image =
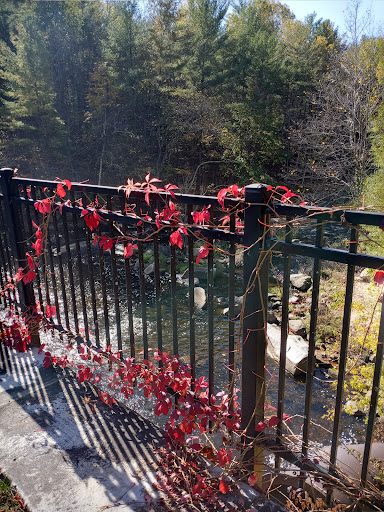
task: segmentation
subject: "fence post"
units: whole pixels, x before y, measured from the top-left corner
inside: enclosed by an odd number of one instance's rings
[[[268,199],[266,186],[259,184],[253,184],[245,188],[244,239],[245,246],[243,271],[244,289],[243,343],[242,352],[242,429],[247,437],[245,443],[249,444],[256,436],[255,426],[264,419],[265,385],[267,306],[268,294],[268,254],[265,248],[266,222],[265,205]],[[248,460],[257,476],[260,488],[262,484],[263,448],[255,445],[254,451],[250,450],[244,454],[244,459]]]
[[[0,171],[0,177],[1,189],[3,196],[4,214],[4,218],[9,235],[11,253],[13,258],[15,273],[19,267],[25,267],[27,247],[23,234],[22,226],[23,224],[20,211],[12,201],[12,195],[18,195],[17,187],[12,182],[13,174],[13,170],[9,168],[2,168]],[[32,345],[39,346],[40,342],[38,331],[38,325],[34,317],[34,310],[36,305],[33,287],[32,283],[25,284],[21,280],[18,284],[18,288],[22,313],[29,313],[26,320],[28,324]]]

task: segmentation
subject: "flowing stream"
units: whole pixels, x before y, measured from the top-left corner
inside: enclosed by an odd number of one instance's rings
[[[312,422],[310,439],[321,445],[330,444],[333,421],[325,418],[328,410],[334,408],[336,389],[325,368],[316,368],[313,386],[312,405]],[[214,328],[215,392],[227,389],[229,377],[226,365],[228,360],[228,317],[222,314],[223,305],[218,303],[215,307]],[[286,373],[285,396],[285,411],[293,420],[287,424],[296,435],[300,436],[303,420],[305,396],[305,380],[296,379]],[[189,325],[188,286],[179,284],[177,288],[177,316],[179,353],[185,362],[189,362]],[[196,317],[196,378],[203,376],[208,377],[208,313],[203,308],[195,311]],[[363,418],[358,418],[343,413],[339,439],[347,443],[361,443],[364,439],[366,426]],[[165,278],[165,286],[162,295],[163,351],[172,351],[172,332],[171,297],[169,287]],[[157,348],[156,309],[153,289],[149,278],[147,298],[148,341],[152,349]],[[278,368],[276,362],[268,358],[266,390],[267,403],[273,407],[277,407],[278,378]],[[136,348],[137,355],[142,349],[141,338],[142,326],[140,302],[134,302],[134,324]],[[126,304],[122,297],[120,301],[121,309],[121,328],[123,335],[123,342],[129,354],[129,341],[128,336],[129,328]],[[154,406],[143,398],[135,397],[134,408],[148,418]],[[215,298],[227,295],[227,277],[218,275],[215,279]],[[110,311],[111,339],[116,339],[116,327],[114,317]],[[240,273],[236,282],[236,294],[241,295],[242,279]],[[98,307],[101,323],[103,322],[101,299]],[[238,337],[238,321],[235,325],[235,341]],[[266,415],[274,415],[275,411],[271,409],[266,411]],[[206,283],[202,280],[198,285],[205,287]],[[88,305],[90,312],[91,308],[90,301]],[[112,305],[112,295],[109,299]]]

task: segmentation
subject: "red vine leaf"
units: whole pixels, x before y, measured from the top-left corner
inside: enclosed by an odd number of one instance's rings
[[[221,206],[224,207],[224,201],[225,197],[228,192],[228,189],[226,188],[220,190],[217,196],[218,201]]]
[[[56,307],[54,306],[47,305],[46,308],[46,317],[49,318],[53,317],[55,315],[56,311]]]
[[[280,423],[280,419],[276,416],[272,416],[269,420],[269,427],[273,427],[279,424]]]
[[[238,198],[239,194],[239,189],[238,185],[234,184],[229,187],[228,190],[235,198]]]
[[[50,199],[46,198],[46,199],[38,201],[34,204],[35,209],[39,212],[43,214],[47,214],[50,213],[51,209],[51,203]]]
[[[23,283],[26,284],[30,283],[36,276],[36,274],[33,270],[29,270],[26,275],[24,275],[23,279]]]
[[[210,206],[206,207],[207,206],[204,206],[201,212],[195,211],[192,213],[193,221],[196,224],[202,224],[206,222],[209,222],[210,218],[210,215],[209,210]]]
[[[263,432],[268,426],[265,422],[261,421],[256,425],[255,430],[258,432]]]
[[[384,271],[380,270],[377,270],[374,276],[374,283],[379,287],[383,285],[384,283]]]
[[[64,180],[66,187],[67,185],[68,191],[71,190],[72,184],[69,180],[66,179]]]
[[[81,215],[84,219],[85,222],[90,230],[92,231],[97,228],[99,224],[102,219],[95,209],[93,212],[86,209],[83,209]]]
[[[123,252],[124,258],[129,258],[132,256],[134,251],[133,250],[138,248],[136,244],[128,243],[124,248],[124,254]]]
[[[16,282],[20,282],[24,277],[23,270],[25,270],[21,267],[20,267],[14,277],[16,281]]]
[[[170,241],[171,245],[177,245],[181,250],[183,243],[181,233],[183,233],[185,234],[186,232],[185,228],[178,228],[177,230],[173,232],[170,236]]]
[[[211,249],[211,245],[208,243],[207,242],[204,246],[200,246],[199,251],[199,253],[196,260],[196,264],[197,266],[202,258],[206,258],[208,256],[209,252]]]
[[[61,198],[65,197],[66,193],[62,184],[60,182],[57,186],[57,195]]]
[[[223,467],[231,462],[232,458],[231,453],[232,455],[233,450],[228,450],[228,452],[225,448],[221,448],[218,452],[217,455],[217,459],[219,463],[219,465]]]
[[[175,185],[171,184],[166,184],[164,188],[165,192],[168,193],[175,199],[175,195],[174,190],[179,189],[179,187]]]
[[[26,253],[27,257],[27,263],[30,270],[33,270],[35,267],[36,266],[34,261],[31,255],[28,252]]]
[[[228,483],[228,482],[223,479],[222,478],[219,485],[219,489],[222,494],[227,494],[230,490]]]
[[[283,202],[287,202],[293,197],[299,197],[298,195],[292,192],[288,191],[281,197],[281,201]]]

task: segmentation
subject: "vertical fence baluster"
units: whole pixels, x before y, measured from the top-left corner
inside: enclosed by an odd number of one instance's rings
[[[189,313],[189,327],[190,361],[192,376],[194,380],[196,376],[196,336],[195,315],[194,292],[195,285],[194,280],[194,235],[191,233],[188,234],[188,273],[189,283],[188,287],[189,291],[188,299]],[[187,222],[192,225],[192,206],[188,204],[187,211]]]
[[[76,333],[79,333],[79,324],[78,319],[77,304],[76,300],[74,280],[73,269],[73,264],[70,245],[69,232],[68,228],[67,215],[64,209],[62,213],[62,218],[64,237],[65,246],[67,255],[67,267],[68,271],[70,288],[71,300],[73,312],[73,316],[75,327]]]
[[[229,301],[228,322],[228,371],[229,393],[230,401],[232,404],[232,400],[234,386],[235,372],[235,293],[235,267],[236,245],[232,242],[230,242],[229,253],[229,265],[228,269],[229,273],[228,282],[228,297]],[[236,220],[235,213],[230,214],[230,232],[234,233],[236,229]]]
[[[172,319],[173,353],[175,354],[179,354],[178,334],[177,315],[177,309],[176,282],[176,250],[175,245],[171,245],[171,311]]]
[[[147,317],[146,290],[144,268],[144,253],[143,242],[142,242],[144,235],[142,226],[139,226],[137,231],[138,235],[139,271],[140,289],[141,310],[142,322],[142,339],[144,355],[144,359],[148,359],[148,338]]]
[[[100,244],[97,244],[98,248],[99,267],[102,293],[103,309],[104,320],[105,334],[106,346],[108,347],[111,343],[110,333],[109,312],[108,304],[107,287],[106,278],[105,263],[104,252]],[[99,237],[103,235],[100,224],[97,229],[97,233]]]
[[[367,481],[368,468],[369,464],[373,433],[376,417],[376,413],[379,395],[380,383],[382,371],[384,336],[384,307],[382,306],[377,346],[376,353],[376,357],[373,380],[371,394],[370,408],[368,417],[368,421],[365,439],[366,438],[363,457],[361,475],[361,482],[364,487]],[[384,296],[382,300],[384,304]]]
[[[0,298],[1,304],[5,306],[7,302],[6,293],[5,283],[6,281],[6,275],[5,273],[3,277],[3,272],[6,272],[3,249],[2,237],[2,233],[0,230],[0,281],[1,291]]]
[[[66,325],[67,329],[70,330],[70,325],[68,309],[67,295],[64,275],[63,262],[61,251],[61,246],[59,230],[58,228],[57,211],[53,215],[53,225],[54,229],[55,241],[57,255],[59,268],[59,272],[61,287],[62,300]]]
[[[76,211],[72,214],[75,242],[76,254],[79,282],[82,309],[82,313],[84,326],[85,337],[87,341],[89,338],[89,330],[88,321],[87,306],[85,297],[84,274],[83,276],[82,259],[81,250],[79,236],[78,219],[78,215]],[[73,206],[75,205],[75,196],[73,190],[71,190],[70,195],[70,199]],[[82,229],[88,229],[87,227]]]
[[[39,267],[40,259],[39,259],[36,265],[36,285],[40,304],[42,305],[43,303],[43,299],[41,287],[40,269]],[[26,205],[25,209],[26,213],[29,237],[32,238],[33,236],[32,223],[32,219],[29,205]],[[24,196],[27,200],[28,198],[28,194],[26,188],[24,190]]]
[[[46,305],[51,305],[51,300],[49,290],[48,274],[47,270],[46,259],[44,256],[41,260],[41,270],[43,277],[42,282],[44,283],[45,299]],[[41,216],[34,207],[35,224],[40,225],[41,223]],[[36,188],[33,186],[31,186],[31,198],[36,201],[37,199]],[[46,245],[46,241],[45,239],[44,244],[43,252],[45,252]],[[40,304],[43,306],[44,301]],[[46,218],[43,216],[44,220]]]
[[[13,268],[11,256],[11,243],[9,238],[9,234],[6,227],[7,225],[5,221],[5,212],[1,211],[1,218],[2,224],[4,227],[3,234],[4,238],[5,258],[5,263],[8,270],[5,272],[8,273],[10,277],[13,273]]]
[[[135,345],[133,311],[132,286],[131,265],[130,258],[124,258],[125,273],[126,289],[127,303],[128,313],[129,329],[129,333],[130,353],[131,357],[135,357]],[[123,214],[125,214],[126,208],[126,198],[122,196],[121,201],[121,210]],[[122,228],[124,234],[127,234],[128,230],[126,224]]]
[[[96,296],[95,285],[94,268],[92,251],[91,244],[91,236],[89,230],[85,229],[87,256],[88,263],[89,281],[91,296],[93,319],[93,324],[95,335],[96,346],[100,348],[100,338],[98,317]],[[87,200],[86,196],[83,192],[82,197],[82,204],[85,205]]]
[[[156,307],[156,314],[157,336],[157,344],[158,348],[162,353],[163,349],[163,338],[162,323],[161,298],[160,275],[159,247],[159,238],[156,233],[153,238],[154,258],[154,269],[155,285]]]
[[[213,258],[214,255],[213,240],[209,240],[211,247],[208,254],[208,260],[207,299],[208,328],[208,381],[209,385],[208,389],[210,398],[214,393],[214,311],[213,307],[214,291]]]
[[[118,349],[122,358],[122,343],[121,322],[120,307],[119,298],[118,275],[117,271],[116,256],[115,245],[114,243],[110,251],[112,272],[112,287],[114,296],[115,312],[115,317],[117,333],[117,337]],[[114,226],[112,221],[109,221],[109,233],[111,238],[113,238],[115,234]],[[112,211],[112,199],[110,195],[108,195],[107,200],[107,207],[109,211]]]
[[[281,335],[281,343],[279,368],[278,401],[277,416],[280,420],[276,428],[277,438],[276,442],[278,446],[282,444],[283,428],[284,401],[285,395],[286,363],[287,340],[289,323],[288,324],[289,306],[290,276],[291,270],[291,255],[284,255],[284,278],[283,285],[282,308]],[[287,225],[286,229],[285,242],[289,243],[292,242],[292,228],[288,221],[291,219],[287,219]],[[278,470],[280,466],[280,457],[277,456],[275,460],[275,466]]]
[[[247,186],[245,192],[244,235],[244,245],[247,249],[244,254],[244,265],[243,272],[245,300],[243,322],[242,373],[242,429],[245,433],[247,443],[255,438],[255,427],[259,422],[264,420],[266,349],[266,308],[268,296],[268,269],[267,256],[265,250],[265,204],[267,200],[266,188],[258,184]],[[244,458],[251,463],[260,483],[262,482],[263,453],[262,448],[255,448],[254,453],[246,452]]]
[[[329,470],[332,474],[335,468],[340,427],[345,376],[347,362],[350,322],[353,297],[355,265],[348,265],[347,270],[347,278],[345,295],[343,321],[339,360],[338,379],[335,407],[335,411],[332,438]],[[351,230],[349,252],[355,254],[357,253],[358,234],[357,230],[354,226]],[[329,505],[332,499],[332,490],[328,490],[327,495]]]
[[[60,306],[58,298],[57,288],[57,284],[55,270],[52,247],[50,236],[50,223],[47,224],[46,231],[46,248],[48,252],[48,258],[49,262],[51,279],[53,291],[56,310],[55,314],[59,325],[61,323]],[[51,216],[55,215],[54,211],[51,211]],[[54,210],[55,207],[53,203],[51,207]],[[53,195],[53,190],[48,191]],[[46,197],[48,195],[47,191]]]
[[[313,383],[315,363],[315,353],[316,333],[318,310],[320,284],[321,266],[321,262],[317,257],[314,262],[313,273],[313,284],[311,305],[309,339],[308,360],[306,380],[303,432],[302,445],[302,454],[305,459],[308,455],[308,447],[310,427],[311,417],[311,411],[313,388]],[[322,248],[323,244],[324,226],[322,221],[317,220],[316,239],[316,247]]]

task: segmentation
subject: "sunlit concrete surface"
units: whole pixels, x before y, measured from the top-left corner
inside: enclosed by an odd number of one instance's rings
[[[38,355],[37,348],[20,355],[0,344],[0,465],[16,486],[31,512],[97,512],[110,509],[121,512],[153,508],[146,505],[146,499],[153,504],[158,496],[152,485],[156,471],[156,459],[155,448],[162,443],[162,436],[159,430],[134,412],[117,405],[112,409],[97,399],[97,392],[89,385],[79,385],[73,373],[60,369],[43,367],[43,355]],[[92,403],[96,406],[93,412]]]

